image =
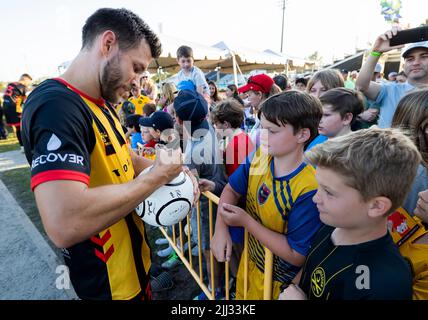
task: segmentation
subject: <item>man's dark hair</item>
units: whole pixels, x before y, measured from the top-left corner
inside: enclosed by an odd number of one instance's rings
[[[177,50],[177,59],[181,58],[182,57],[188,58],[191,57],[193,58],[193,51],[191,47],[182,45],[184,46],[180,46]]]
[[[30,80],[33,80],[31,76],[29,74],[25,73],[20,76],[20,80],[24,80],[22,79],[26,78]]]
[[[276,75],[273,79],[276,85],[278,85],[281,89],[283,91],[287,89],[288,83],[288,77],[286,75],[280,74],[281,75]]]
[[[150,47],[152,58],[158,58],[161,53],[161,44],[159,38],[141,18],[132,12],[124,8],[119,9],[105,8],[99,9],[87,19],[82,31],[82,49],[86,47],[91,47],[96,37],[107,30],[111,30],[117,36],[120,49],[125,51],[139,45],[141,40],[145,39]]]
[[[310,139],[305,144],[306,147],[318,134],[318,129],[319,123],[322,117],[322,105],[318,99],[305,92],[301,92],[296,90],[291,90],[279,93],[270,97],[262,103],[261,107],[258,114],[259,118],[263,115],[268,121],[276,124],[279,126],[289,124],[293,127],[293,132],[296,133],[299,129],[308,128],[310,131]]]

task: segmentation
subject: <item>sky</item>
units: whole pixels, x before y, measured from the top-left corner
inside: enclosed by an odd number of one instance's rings
[[[210,46],[222,41],[232,47],[242,47],[260,50],[270,49],[279,52],[281,44],[282,13],[281,0],[187,0],[183,1],[169,0],[36,0],[10,1],[0,0],[1,13],[0,28],[2,36],[2,43],[0,51],[0,81],[16,81],[20,74],[28,73],[35,79],[46,77],[58,76],[58,66],[63,62],[71,60],[78,54],[81,46],[81,30],[85,20],[100,7],[127,8],[135,12],[150,25],[155,32]],[[291,56],[305,58],[317,50],[326,64],[355,52],[356,48],[364,49],[380,34],[390,27],[381,14],[380,0],[287,0],[285,12],[283,52]],[[428,19],[428,0],[402,0],[401,22],[416,27]]]

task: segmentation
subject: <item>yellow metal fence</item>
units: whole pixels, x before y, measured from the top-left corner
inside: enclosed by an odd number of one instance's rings
[[[187,216],[187,225],[189,232],[184,234],[182,222],[178,222],[179,234],[176,236],[175,225],[172,229],[172,237],[169,236],[165,228],[159,228],[185,266],[209,299],[215,300],[215,290],[209,291],[207,284],[203,280],[203,275],[202,260],[203,258],[201,246],[201,233],[200,204],[198,201],[197,206],[197,216],[198,262],[198,271],[194,269],[194,264],[191,247],[191,240],[190,223],[191,211]],[[273,254],[269,249],[265,248],[265,253],[264,294],[263,296],[266,301],[272,299],[272,282],[273,260]],[[213,214],[217,214],[213,210],[213,203],[218,205],[220,199],[210,192],[204,192],[200,197],[206,197],[209,202],[209,225],[210,238],[211,240],[214,232]],[[246,294],[248,290],[248,233],[245,229],[244,238],[244,249],[241,258],[244,264],[244,299],[246,299]],[[229,267],[229,262],[225,262],[225,296],[226,300],[230,300],[230,295],[229,280],[230,276]],[[210,250],[210,264],[211,276],[209,280],[211,288],[215,288],[214,256]],[[183,251],[184,245],[184,237],[187,237],[188,249],[188,255],[186,256]],[[179,248],[177,245],[177,239],[179,242]]]

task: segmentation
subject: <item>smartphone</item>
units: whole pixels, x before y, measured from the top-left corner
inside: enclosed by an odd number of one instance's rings
[[[427,26],[423,26],[421,27],[404,30],[397,32],[397,34],[390,39],[390,46],[402,45],[403,44],[419,42],[428,40],[428,24]]]

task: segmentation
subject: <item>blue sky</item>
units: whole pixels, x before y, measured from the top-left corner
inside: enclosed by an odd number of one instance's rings
[[[0,0],[2,11],[0,26],[2,33],[2,48],[0,52],[0,80],[5,81],[15,80],[21,74],[25,72],[30,73],[35,79],[46,76],[58,76],[58,64],[73,58],[79,52],[81,43],[81,29],[87,17],[100,7],[125,7],[137,13],[157,32],[161,29],[164,34],[211,46],[221,40],[232,46],[262,50],[269,49],[280,51],[282,12],[280,8],[280,0],[188,0],[184,1],[164,0],[111,0],[107,1],[91,0],[41,0],[37,1],[23,0],[13,3]],[[381,15],[379,0],[289,0],[285,14],[284,39],[284,53],[304,58],[318,49],[326,63],[333,58],[339,58],[354,51],[356,47],[367,48],[367,41],[373,41],[377,35],[389,28]],[[403,21],[415,26],[425,21],[428,17],[428,1],[414,0],[402,0],[403,6],[402,11]]]

